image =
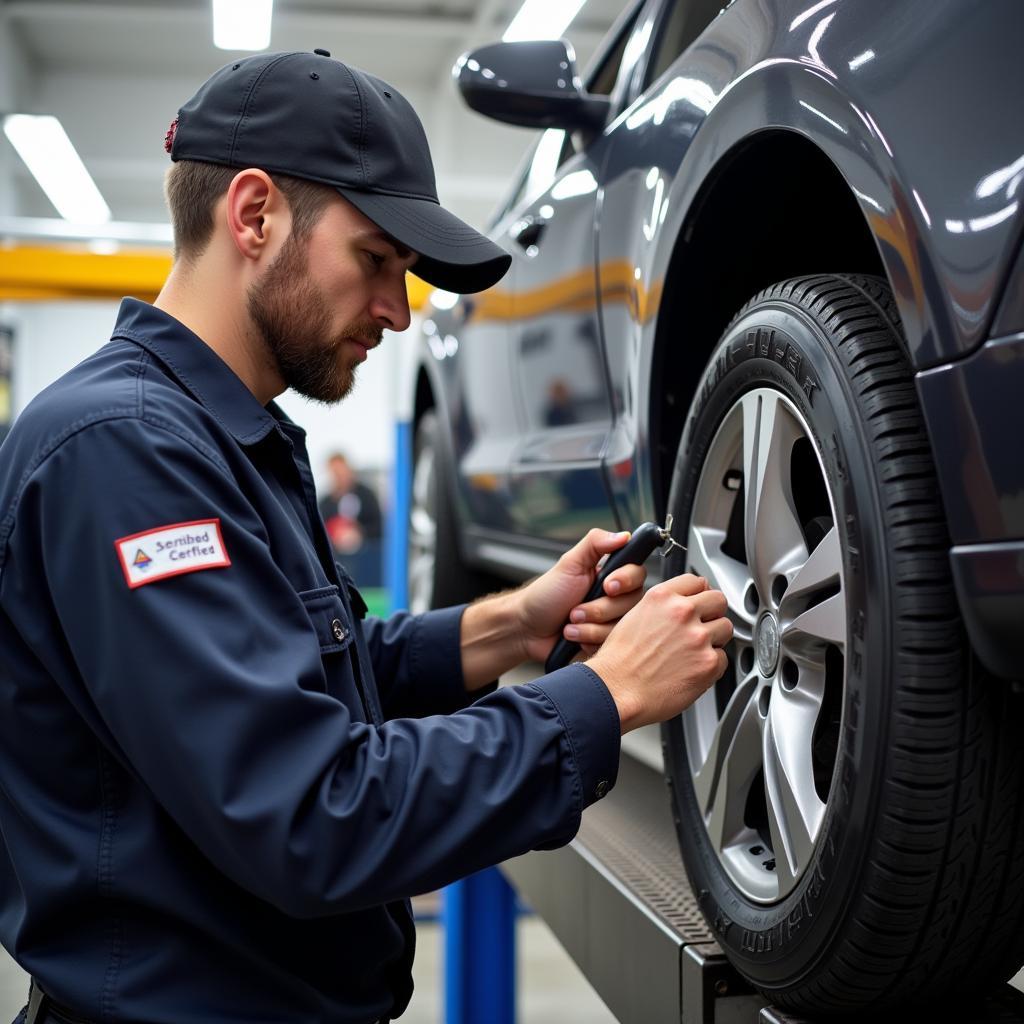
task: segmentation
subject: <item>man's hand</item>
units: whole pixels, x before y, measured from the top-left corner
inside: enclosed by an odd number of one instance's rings
[[[727,659],[723,648],[733,639],[733,624],[726,618],[727,602],[722,592],[708,589],[704,578],[684,574],[652,587],[588,663],[607,685],[619,711],[623,734],[640,726],[668,720],[687,708],[725,672]]]
[[[604,596],[585,604],[581,603],[597,577],[600,559],[627,543],[629,532],[613,533],[593,528],[583,539],[561,557],[554,567],[516,593],[524,660],[544,662],[562,633],[566,620],[572,620],[564,630],[564,637],[580,644],[584,653],[589,656],[597,650],[609,635],[614,625],[641,600],[646,572],[643,566],[627,565],[619,568],[604,582]]]

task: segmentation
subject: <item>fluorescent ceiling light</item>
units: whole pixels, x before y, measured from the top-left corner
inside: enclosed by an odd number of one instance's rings
[[[522,7],[512,21],[503,36],[503,41],[512,41],[557,39],[562,37],[566,29],[576,16],[583,4],[584,0],[524,0]]]
[[[256,51],[266,49],[270,43],[273,0],[213,0],[213,34],[215,46],[227,50],[249,50]]]
[[[4,118],[4,131],[10,141],[60,215],[67,220],[89,224],[99,224],[110,220],[111,212],[56,116],[13,114]]]

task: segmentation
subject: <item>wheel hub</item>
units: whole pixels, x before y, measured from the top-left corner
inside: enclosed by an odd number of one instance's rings
[[[766,612],[758,622],[756,634],[756,651],[759,670],[762,676],[769,677],[774,675],[778,665],[780,650],[780,633],[777,618],[770,612]]]

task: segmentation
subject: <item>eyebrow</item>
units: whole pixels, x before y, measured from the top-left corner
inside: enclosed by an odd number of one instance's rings
[[[414,255],[412,251],[383,231],[376,230],[374,231],[365,231],[357,234],[357,239],[362,240],[376,240],[384,243],[393,248],[399,258],[405,259]]]

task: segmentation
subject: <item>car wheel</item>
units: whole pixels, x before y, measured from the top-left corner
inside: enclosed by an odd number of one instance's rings
[[[669,572],[694,571],[725,593],[735,630],[726,675],[683,715],[662,727],[681,853],[701,908],[725,952],[741,973],[784,1009],[821,1012],[943,998],[1008,978],[1024,962],[1022,827],[1021,699],[1008,687],[983,677],[967,650],[950,577],[949,544],[932,458],[890,289],[874,277],[817,276],[779,283],[756,296],[732,321],[708,364],[684,430],[668,506],[687,536],[688,551],[669,564]]]
[[[453,501],[453,479],[441,433],[441,422],[435,409],[428,409],[418,420],[415,431],[409,528],[408,585],[409,609],[415,613],[450,606],[474,599],[496,588],[495,581],[487,574],[471,569],[463,563],[458,544],[458,524]]]

